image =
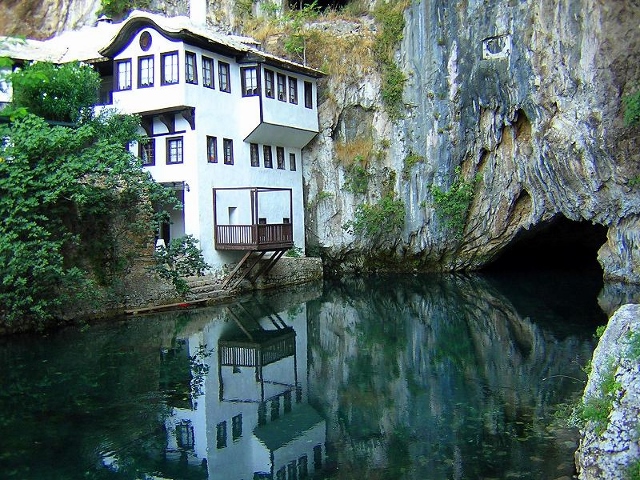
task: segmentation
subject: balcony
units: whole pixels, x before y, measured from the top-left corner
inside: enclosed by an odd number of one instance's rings
[[[216,250],[238,250],[248,252],[282,251],[292,248],[294,244],[293,231],[292,190],[288,188],[250,187],[233,187],[231,188],[217,188],[213,190],[214,206],[214,241]]]
[[[269,251],[292,248],[294,245],[292,224],[280,223],[282,224],[263,224],[241,225],[216,225],[215,230],[215,249],[220,250],[264,251]]]

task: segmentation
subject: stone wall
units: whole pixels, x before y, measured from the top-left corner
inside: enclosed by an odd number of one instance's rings
[[[630,334],[640,335],[640,305],[628,304],[619,308],[611,318],[593,354],[592,367],[582,401],[603,397],[602,386],[612,374],[618,385],[613,394],[612,409],[606,421],[606,427],[599,433],[597,423],[590,421],[581,429],[581,439],[579,448],[575,455],[580,480],[619,480],[638,477],[627,477],[627,470],[631,464],[640,462],[640,445],[638,440],[640,432],[640,364],[638,356],[640,352],[630,352]]]

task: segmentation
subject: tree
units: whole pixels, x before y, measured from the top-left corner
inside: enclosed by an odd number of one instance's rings
[[[155,182],[125,146],[141,138],[137,134],[140,118],[108,112],[94,117],[91,107],[97,98],[98,74],[87,65],[73,64],[58,66],[37,63],[10,75],[14,90],[14,101],[10,109],[13,113],[20,112],[16,119],[0,127],[0,214],[3,220],[0,230],[0,323],[12,330],[41,329],[51,325],[66,309],[75,308],[95,292],[113,289],[126,271],[132,258],[151,242],[162,213],[154,213],[152,204],[176,205],[175,194]],[[52,125],[51,120],[76,123],[71,126]],[[54,102],[42,101],[51,95],[58,97]]]

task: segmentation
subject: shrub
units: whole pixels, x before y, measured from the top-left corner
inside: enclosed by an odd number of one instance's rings
[[[476,176],[472,181],[466,181],[462,178],[460,166],[454,169],[455,175],[455,179],[449,190],[445,191],[433,184],[431,190],[436,212],[443,220],[446,227],[450,229],[459,237],[463,232],[468,210],[472,200],[474,191],[475,185],[479,177]]]
[[[184,277],[191,276],[202,276],[209,266],[205,262],[201,250],[197,247],[198,240],[189,234],[180,238],[174,239],[165,247],[158,247],[154,254],[155,263],[152,270],[162,278],[171,281],[177,292],[183,295],[189,293],[189,287]]]
[[[377,203],[372,205],[364,203],[357,206],[355,211],[354,220],[350,221],[343,225],[343,229],[351,233],[368,239],[373,242],[383,236],[399,233],[404,226],[405,216],[405,205],[401,200],[395,199],[393,195],[384,195]]]

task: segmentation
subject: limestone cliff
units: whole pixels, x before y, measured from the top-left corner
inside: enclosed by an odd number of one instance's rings
[[[564,220],[568,231],[577,226],[572,242],[600,233],[600,240],[593,238],[592,255],[599,249],[598,257],[607,278],[640,283],[638,214],[640,210],[637,128],[623,126],[621,99],[639,88],[640,11],[635,1],[565,0],[519,1],[423,0],[407,3],[404,13],[405,26],[393,60],[406,79],[399,111],[390,116],[381,93],[385,80],[374,54],[381,19],[373,20],[374,2],[365,3],[357,15],[328,16],[321,22],[306,26],[307,61],[330,72],[320,91],[321,132],[304,153],[308,253],[322,255],[326,265],[336,270],[378,268],[442,270],[477,269],[497,259],[509,246],[546,230]],[[0,32],[47,32],[79,24],[69,18],[88,18],[83,12],[96,12],[98,0],[54,0],[2,2],[0,18],[32,18],[30,30],[0,24]],[[434,198],[434,191],[447,192],[452,185],[472,187],[468,211],[462,209],[461,222],[452,223]],[[208,19],[235,29],[241,28],[244,3],[231,0],[209,4]],[[397,202],[386,207],[401,206],[400,227],[364,232],[353,228],[355,221],[394,227],[384,207],[378,217],[366,215],[386,197]],[[188,13],[188,0],[153,1],[155,9],[169,14]],[[341,60],[328,55],[327,50],[343,51]],[[265,46],[271,48],[273,38],[264,35]],[[260,1],[247,8],[259,11]]]

